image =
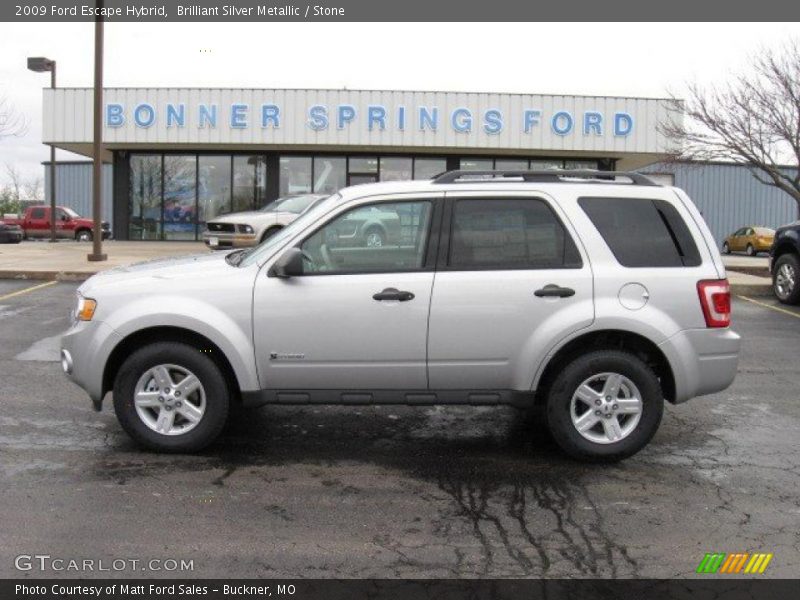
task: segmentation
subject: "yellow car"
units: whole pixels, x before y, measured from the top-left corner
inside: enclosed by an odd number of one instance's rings
[[[749,256],[754,256],[759,252],[768,252],[773,242],[775,231],[769,228],[756,226],[750,226],[742,228],[725,238],[722,247],[723,254],[729,254],[735,251],[744,251]]]

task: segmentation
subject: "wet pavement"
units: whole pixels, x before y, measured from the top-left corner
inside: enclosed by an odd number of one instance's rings
[[[32,284],[0,280],[0,577],[108,576],[116,573],[16,571],[13,558],[20,554],[43,554],[70,559],[192,559],[192,573],[122,571],[123,576],[262,577],[691,577],[706,552],[773,552],[767,577],[794,577],[800,570],[800,372],[796,365],[800,310],[784,312],[740,299],[734,302],[734,326],[744,337],[744,352],[737,381],[728,391],[677,406],[668,405],[659,433],[642,453],[616,466],[583,465],[563,457],[534,420],[511,408],[269,407],[235,415],[220,441],[199,456],[163,456],[140,451],[121,430],[107,401],[101,414],[93,412],[86,394],[65,379],[57,362],[58,334],[65,328],[76,285],[61,283],[7,299],[2,296]]]

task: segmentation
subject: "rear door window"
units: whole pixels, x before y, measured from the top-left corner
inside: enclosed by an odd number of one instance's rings
[[[45,218],[45,210],[42,208],[35,208],[33,209],[32,209],[30,218],[39,220]]]
[[[581,268],[582,262],[577,247],[552,210],[543,200],[531,198],[456,199],[453,210],[447,268],[461,270],[497,269],[542,269]]]
[[[697,247],[685,222],[673,205],[663,200],[624,198],[580,198],[579,204],[600,233],[619,263],[626,267],[666,267],[697,266],[702,263]]]

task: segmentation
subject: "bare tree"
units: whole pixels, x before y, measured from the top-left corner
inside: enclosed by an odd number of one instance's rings
[[[15,166],[10,163],[5,164],[6,177],[8,181],[8,185],[14,200],[18,202],[21,198],[21,193],[23,185],[22,176]]]
[[[28,126],[28,121],[24,114],[18,112],[13,104],[8,101],[6,97],[0,95],[0,139],[11,136],[22,136],[27,132]]]
[[[42,202],[44,197],[43,190],[43,183],[41,177],[31,177],[23,181],[23,188],[25,196],[25,199],[29,201]]]
[[[670,117],[658,125],[661,132],[677,143],[679,150],[677,158],[697,160],[727,160],[747,165],[756,179],[765,184],[779,188],[791,196],[797,202],[800,213],[800,73],[800,41],[795,40],[777,49],[763,51],[752,58],[751,71],[737,76],[724,86],[689,84],[686,100],[673,96],[666,101]]]

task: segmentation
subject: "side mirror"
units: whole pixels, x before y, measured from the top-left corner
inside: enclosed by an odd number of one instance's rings
[[[304,271],[303,258],[303,252],[298,248],[289,248],[272,266],[268,272],[268,277],[288,278],[294,276],[298,276],[303,275]]]
[[[60,217],[62,221],[66,222],[70,221],[70,217],[71,216],[64,214]]]

